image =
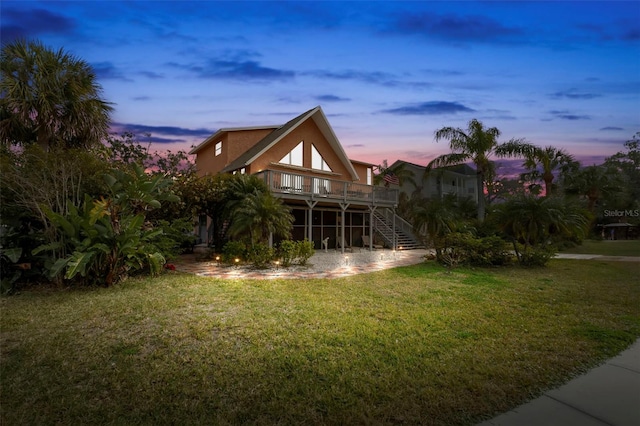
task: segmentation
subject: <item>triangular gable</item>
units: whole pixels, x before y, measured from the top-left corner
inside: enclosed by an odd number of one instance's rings
[[[204,148],[213,142],[219,140],[224,133],[241,131],[277,129],[281,126],[275,125],[270,125],[268,126],[260,126],[244,127],[222,128],[217,131],[212,135],[210,136],[197,146],[192,149],[189,153],[191,155],[196,154]]]
[[[306,112],[291,120],[272,132],[235,160],[224,168],[221,172],[229,172],[249,165],[308,119],[313,119],[316,125],[337,155],[344,166],[348,171],[353,181],[357,181],[359,178],[354,168],[343,149],[320,106],[318,106]]]

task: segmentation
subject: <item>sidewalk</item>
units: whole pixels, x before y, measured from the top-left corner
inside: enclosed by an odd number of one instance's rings
[[[616,256],[593,254],[582,254],[562,253],[558,253],[553,257],[559,259],[566,259],[589,260],[617,261],[640,262],[640,257],[636,256]]]
[[[578,377],[561,387],[547,392],[543,396],[518,407],[504,414],[482,423],[477,426],[571,426],[575,425],[594,426],[640,426],[640,338],[630,348],[596,368]]]

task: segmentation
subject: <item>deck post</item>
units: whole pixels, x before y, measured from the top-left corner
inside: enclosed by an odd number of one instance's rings
[[[305,200],[305,201],[308,206],[309,207],[307,212],[308,216],[307,225],[308,223],[307,230],[307,239],[312,242],[313,242],[312,225],[312,213],[313,209],[318,202],[319,201],[309,200]]]
[[[341,232],[340,230],[341,236],[341,253],[344,254],[345,250],[345,212],[347,208],[348,208],[350,204],[348,203],[339,203],[339,204],[341,208]]]
[[[372,251],[373,249],[373,240],[374,238],[373,231],[374,213],[377,207],[375,206],[369,206],[369,212],[370,216],[369,225],[369,250]]]
[[[395,251],[397,250],[396,243],[397,245],[396,238],[396,222],[395,217],[396,219],[395,209],[395,205],[392,210],[393,218],[393,235],[392,239],[393,243],[393,250]]]

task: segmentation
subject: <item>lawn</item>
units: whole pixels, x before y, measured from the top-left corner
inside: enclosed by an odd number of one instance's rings
[[[450,272],[430,263],[333,280],[284,280],[228,281],[171,273],[155,279],[132,279],[110,289],[52,291],[40,289],[1,299],[1,424],[329,424],[416,424],[455,425],[472,424],[509,409],[578,374],[623,350],[640,336],[640,281],[637,263],[563,260],[553,260],[547,269],[458,269]]]
[[[640,256],[640,240],[616,240],[612,241],[608,240],[585,240],[581,245],[563,250],[563,252],[569,253],[586,254],[597,254],[609,256]]]

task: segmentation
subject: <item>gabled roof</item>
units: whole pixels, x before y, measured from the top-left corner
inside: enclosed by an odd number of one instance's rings
[[[473,176],[477,174],[475,169],[474,169],[464,162],[463,164],[434,168],[431,170],[435,172],[440,171],[448,171],[464,175]],[[397,160],[389,167],[394,167],[400,164],[405,164],[414,168],[422,170],[426,170],[426,166],[417,165],[417,164],[402,160]]]
[[[256,130],[262,130],[277,129],[280,125],[272,125],[268,126],[262,126],[242,127],[238,127],[222,128],[210,136],[197,146],[190,151],[189,154],[196,154],[204,148],[213,142],[218,140],[222,134],[229,132],[239,131]]]
[[[354,181],[359,179],[357,174],[354,168],[343,149],[320,106],[314,108],[296,117],[273,131],[224,168],[221,172],[228,172],[248,166],[250,164],[308,119],[313,119],[315,123],[338,156],[345,167],[349,172]]]

